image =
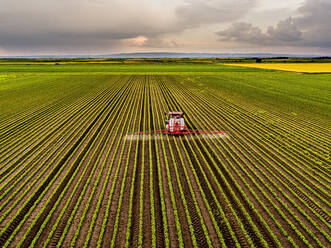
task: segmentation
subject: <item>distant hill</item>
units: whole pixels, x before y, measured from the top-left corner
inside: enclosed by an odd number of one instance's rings
[[[316,57],[320,57],[320,55],[313,55],[291,54],[264,53],[180,53],[158,52],[151,52],[143,53],[137,52],[139,53],[119,53],[104,55],[43,55],[37,56],[39,55],[27,56],[0,56],[0,58],[40,58],[44,59],[67,58],[253,58],[258,57],[263,58],[286,57],[295,58]]]
[[[264,58],[279,57],[317,57],[313,55],[302,55],[284,54],[262,53],[164,53],[162,52],[158,53],[154,53],[150,52],[152,53],[121,53],[117,54],[105,55],[105,57],[114,58],[245,58],[260,57]]]

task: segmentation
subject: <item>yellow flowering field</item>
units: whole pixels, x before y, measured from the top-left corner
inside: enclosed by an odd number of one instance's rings
[[[226,65],[236,66],[251,67],[255,68],[270,69],[280,70],[291,71],[299,72],[312,73],[326,73],[330,72],[331,74],[331,63],[280,63],[260,64],[255,63],[253,64],[228,64]]]

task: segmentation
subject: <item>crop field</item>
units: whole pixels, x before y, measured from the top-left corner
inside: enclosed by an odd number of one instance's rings
[[[93,66],[85,72],[88,65],[59,65],[0,66],[0,247],[331,247],[330,157],[331,140],[330,119],[331,75],[307,75],[228,66],[152,66],[144,65],[121,67],[124,73],[119,73],[110,65]],[[181,136],[142,134],[132,133],[165,129],[165,114],[169,111],[184,111],[187,127],[193,130],[223,131],[223,134],[189,134]]]
[[[306,73],[331,73],[331,63],[277,63],[265,64],[256,63],[252,64],[230,64],[228,65],[235,66],[240,66],[253,68],[270,69],[277,70],[290,71]]]

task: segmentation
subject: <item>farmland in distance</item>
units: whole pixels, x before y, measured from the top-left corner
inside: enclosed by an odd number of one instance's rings
[[[260,64],[262,63],[256,64],[258,63],[253,63],[249,64],[230,64],[228,65],[248,67],[255,68],[270,69],[288,71],[298,72],[305,73],[331,73],[331,63],[279,63],[274,63],[270,64],[266,63]]]
[[[4,65],[0,64],[0,247],[7,247],[329,247],[331,242],[330,231],[330,113],[331,74],[310,75],[233,66],[211,64],[155,65],[90,65],[86,64],[60,65]],[[165,114],[169,111],[184,111],[188,129],[221,131],[225,134],[190,134],[182,136],[135,134],[165,129]]]

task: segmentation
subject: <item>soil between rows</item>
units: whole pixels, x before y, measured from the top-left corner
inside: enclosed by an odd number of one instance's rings
[[[54,226],[55,230],[48,246],[55,247],[71,217],[68,230],[64,235],[63,246],[69,246],[78,228],[81,218],[85,214],[77,236],[75,247],[83,247],[90,230],[91,234],[88,245],[94,247],[98,245],[122,247],[126,244],[130,247],[139,247],[141,238],[143,247],[151,247],[154,240],[157,247],[178,247],[181,242],[187,247],[192,247],[195,239],[199,247],[208,247],[208,238],[214,247],[219,247],[223,243],[230,247],[236,247],[236,242],[243,247],[249,247],[251,242],[257,247],[278,247],[276,237],[284,247],[291,246],[289,239],[277,226],[276,220],[299,247],[307,245],[295,231],[294,226],[312,246],[328,245],[328,225],[330,221],[327,186],[329,177],[325,169],[316,170],[308,163],[321,156],[324,148],[313,140],[318,131],[313,131],[305,142],[300,141],[303,129],[292,140],[296,142],[292,147],[286,146],[287,139],[274,141],[263,138],[270,132],[278,133],[288,129],[270,126],[265,118],[258,119],[249,111],[228,102],[216,95],[210,98],[193,85],[187,87],[174,76],[138,76],[123,77],[116,87],[110,86],[104,91],[105,102],[99,102],[99,109],[90,109],[91,119],[69,124],[73,117],[64,120],[62,130],[83,127],[82,131],[73,130],[54,140],[49,136],[45,136],[41,143],[26,144],[21,149],[32,148],[21,155],[19,149],[13,153],[11,159],[23,155],[21,167],[14,169],[15,163],[2,171],[10,176],[22,169],[17,176],[23,175],[30,167],[45,163],[40,169],[30,168],[38,174],[43,168],[48,168],[28,193],[30,200],[23,199],[14,207],[13,202],[23,193],[11,194],[24,183],[27,187],[31,182],[14,182],[14,187],[0,202],[12,197],[4,209],[13,208],[0,224],[3,229],[0,239],[1,245],[10,240],[13,248],[24,238],[23,246],[28,246],[36,236],[40,228],[44,228],[36,243],[36,248],[43,245]],[[189,135],[185,137],[176,137],[161,135],[155,137],[126,135],[131,131],[164,130],[164,111],[184,110],[188,128],[193,129],[226,131],[226,137],[212,137],[208,135]],[[301,150],[309,147],[309,141],[313,145],[309,148],[315,152],[314,156],[301,156]],[[75,187],[76,191],[60,219],[60,214]],[[23,128],[31,118],[19,120],[14,125]],[[59,198],[61,200],[46,224],[46,218]],[[116,102],[106,97],[118,90]],[[124,107],[130,99],[130,93],[134,98],[125,112]],[[291,126],[300,126],[299,120],[291,120]],[[31,202],[44,194],[36,206]],[[124,118],[121,124],[115,123],[116,118]],[[0,179],[0,186],[8,181]],[[100,198],[100,209],[95,209]],[[123,99],[123,105],[119,104],[119,99]],[[63,151],[57,151],[64,147],[69,147]],[[307,180],[311,173],[315,177]],[[70,137],[67,142],[58,143]],[[91,228],[93,218],[96,222]],[[266,208],[260,205],[261,200]],[[22,180],[28,177],[28,172]],[[80,175],[82,179],[78,184]]]

